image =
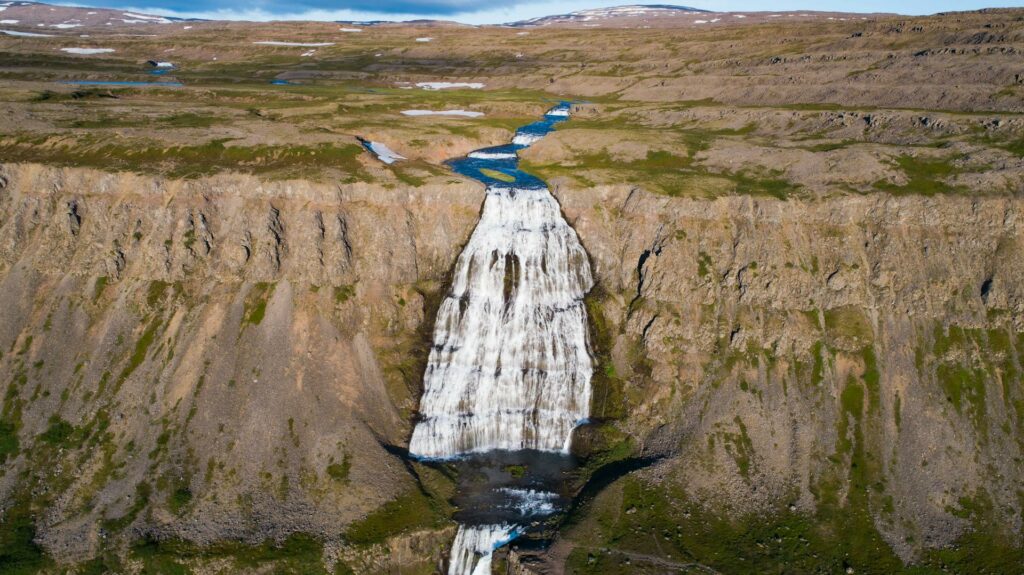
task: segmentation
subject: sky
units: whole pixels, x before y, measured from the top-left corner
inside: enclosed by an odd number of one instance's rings
[[[489,24],[502,23],[596,7],[629,4],[631,0],[576,0],[552,1],[520,0],[73,0],[51,2],[55,4],[116,8],[170,16],[234,20],[407,20],[420,18],[453,20],[471,24]],[[857,12],[894,12],[913,15],[1001,6],[1024,6],[1024,0],[691,0],[679,4],[715,11],[751,12],[758,11],[811,10]],[[657,0],[632,0],[636,3],[657,3]]]

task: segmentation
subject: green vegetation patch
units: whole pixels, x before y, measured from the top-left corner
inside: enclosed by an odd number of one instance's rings
[[[275,145],[239,146],[228,145],[229,139],[220,139],[196,145],[162,147],[148,141],[126,142],[93,136],[84,136],[76,139],[63,138],[56,142],[50,140],[48,136],[23,136],[0,139],[0,156],[10,163],[43,163],[61,166],[90,167],[107,170],[157,174],[173,178],[197,178],[225,171],[232,171],[282,177],[307,177],[323,170],[340,170],[360,181],[372,181],[371,175],[365,172],[357,157],[364,151],[358,144]]]
[[[350,525],[343,535],[348,542],[357,545],[370,545],[382,543],[392,536],[423,528],[438,528],[444,526],[448,520],[441,504],[423,494],[418,489],[390,501],[360,521]]]
[[[339,286],[335,286],[333,289],[333,293],[334,301],[339,304],[345,303],[355,295],[355,285],[350,284]]]
[[[160,317],[153,317],[136,343],[129,359],[128,363],[122,371],[118,379],[119,385],[128,379],[131,375],[143,362],[146,358],[149,350],[156,338],[157,333],[162,323]]]
[[[486,168],[481,168],[480,172],[484,175],[498,180],[503,182],[510,183],[515,182],[515,177],[504,173],[497,170]]]
[[[909,194],[929,196],[939,194],[962,193],[968,192],[965,186],[953,186],[946,181],[954,176],[965,172],[964,169],[956,167],[954,163],[958,158],[928,158],[917,156],[903,155],[895,158],[895,164],[904,174],[907,179],[906,185],[898,185],[883,181],[874,183],[876,189],[894,194]]]
[[[19,451],[18,429],[12,422],[5,420],[0,420],[0,464],[3,464],[9,457],[13,457],[17,455]]]
[[[323,544],[313,537],[303,534],[294,534],[279,543],[268,542],[258,545],[249,545],[234,541],[224,541],[201,547],[181,540],[159,540],[149,537],[135,544],[132,549],[132,557],[142,562],[144,573],[156,575],[189,575],[193,573],[192,564],[205,564],[212,560],[229,560],[233,566],[232,571],[250,573],[270,567],[270,573],[294,575],[328,575],[323,559]]]
[[[345,485],[349,483],[349,476],[351,469],[351,460],[350,456],[347,452],[340,463],[335,462],[328,465],[326,469],[327,474],[334,480]]]
[[[248,292],[244,303],[243,320],[243,324],[259,325],[265,317],[267,305],[275,290],[277,284],[266,282],[259,282],[254,285],[252,289]]]

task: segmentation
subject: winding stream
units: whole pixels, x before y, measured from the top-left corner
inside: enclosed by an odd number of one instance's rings
[[[542,120],[519,128],[511,144],[481,149],[448,163],[456,171],[488,186],[480,220],[457,262],[452,287],[439,309],[425,375],[420,417],[410,442],[410,454],[420,460],[449,462],[458,468],[459,485],[455,500],[460,526],[449,561],[449,575],[489,575],[493,551],[532,529],[543,528],[544,520],[564,506],[566,476],[577,465],[569,450],[573,429],[586,422],[589,411],[592,368],[584,296],[594,284],[586,254],[543,180],[519,170],[517,152],[533,144],[569,117],[570,104],[562,103],[549,110]]]

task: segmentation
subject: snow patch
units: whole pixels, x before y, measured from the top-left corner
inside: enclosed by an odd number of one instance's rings
[[[15,31],[9,30],[0,30],[0,34],[1,33],[11,36],[24,37],[54,37],[50,34],[35,33]]]
[[[479,117],[485,114],[481,112],[462,110],[451,110],[437,111],[413,109],[414,110],[405,110],[401,112],[403,115],[410,116],[432,116],[436,115],[443,116]]]
[[[364,30],[357,28],[341,28],[340,30],[341,32],[350,33],[360,33]]]
[[[134,20],[140,20],[144,22],[161,23],[171,23],[171,20],[164,17],[158,16],[152,16],[133,13],[129,12],[126,12],[121,15]]]
[[[385,144],[378,142],[366,141],[366,145],[384,164],[391,164],[396,161],[406,159],[406,158],[393,151]]]
[[[310,43],[275,41],[255,41],[254,44],[261,45],[278,46],[301,47],[321,47],[334,45],[334,42]]]
[[[482,83],[468,82],[419,82],[415,84],[417,87],[429,90],[439,90],[449,88],[481,89],[486,85]]]
[[[20,20],[3,19],[5,20],[0,20],[0,24],[18,24]]]
[[[420,42],[422,43],[429,42],[430,42],[434,39],[431,37],[420,37],[415,39],[416,42]]]
[[[61,52],[62,51],[73,54],[84,55],[89,55],[107,53],[111,53],[115,51],[114,49],[104,48],[61,48]]]

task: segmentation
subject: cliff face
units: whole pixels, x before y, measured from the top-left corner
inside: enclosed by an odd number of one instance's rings
[[[452,535],[442,508],[446,480],[393,454],[408,442],[435,300],[477,218],[483,192],[468,182],[404,189],[221,176],[186,182],[87,170],[5,165],[0,196],[0,372],[3,389],[0,492],[9,522],[35,526],[35,540],[59,562],[81,561],[149,536],[204,544],[227,540],[255,542],[308,532],[329,543],[323,556],[364,572],[411,564],[429,572]],[[785,201],[737,196],[707,200],[665,197],[623,187],[571,188],[563,184],[553,190],[589,253],[598,285],[588,300],[598,361],[593,408],[609,456],[658,459],[597,492],[543,558],[553,570],[603,572],[657,570],[674,561],[691,560],[729,568],[701,536],[737,545],[736,557],[748,551],[729,525],[787,525],[757,541],[783,558],[836,541],[853,565],[862,553],[928,561],[930,548],[962,541],[987,521],[993,538],[1020,547],[1024,434],[1024,264],[1020,199],[873,195]],[[131,569],[145,565],[146,555],[135,554]]]
[[[268,184],[249,177],[229,176],[186,182],[26,165],[4,165],[0,233],[3,303],[0,324],[4,390],[1,493],[7,507],[35,516],[38,543],[62,562],[86,559],[124,537],[150,534],[202,543],[225,539],[259,541],[303,531],[333,541],[351,524],[391,500],[419,492],[414,477],[384,446],[405,444],[410,431],[409,416],[419,397],[420,328],[428,311],[427,299],[437,291],[476,220],[483,193],[468,184],[410,190],[354,185],[341,187],[297,181]]]
[[[1024,239],[1019,198],[848,196],[811,202],[735,197],[705,200],[667,198],[627,187],[583,189],[563,187],[555,193],[592,257],[599,286],[591,305],[604,342],[604,388],[595,389],[596,406],[637,441],[636,452],[666,458],[608,497],[599,497],[584,520],[561,541],[561,550],[616,540],[620,547],[647,552],[650,541],[630,542],[630,528],[678,531],[685,500],[714,515],[769,522],[806,514],[838,537],[880,543],[873,530],[904,560],[925,558],[925,548],[953,544],[988,528],[1020,547],[1024,434],[1024,390],[1021,367],[1024,349]],[[663,499],[664,517],[634,515],[649,487]],[[657,552],[661,557],[679,543],[678,557],[687,557],[681,534],[671,533]],[[619,558],[595,553],[585,568],[611,569]],[[769,549],[778,536],[764,537]]]

